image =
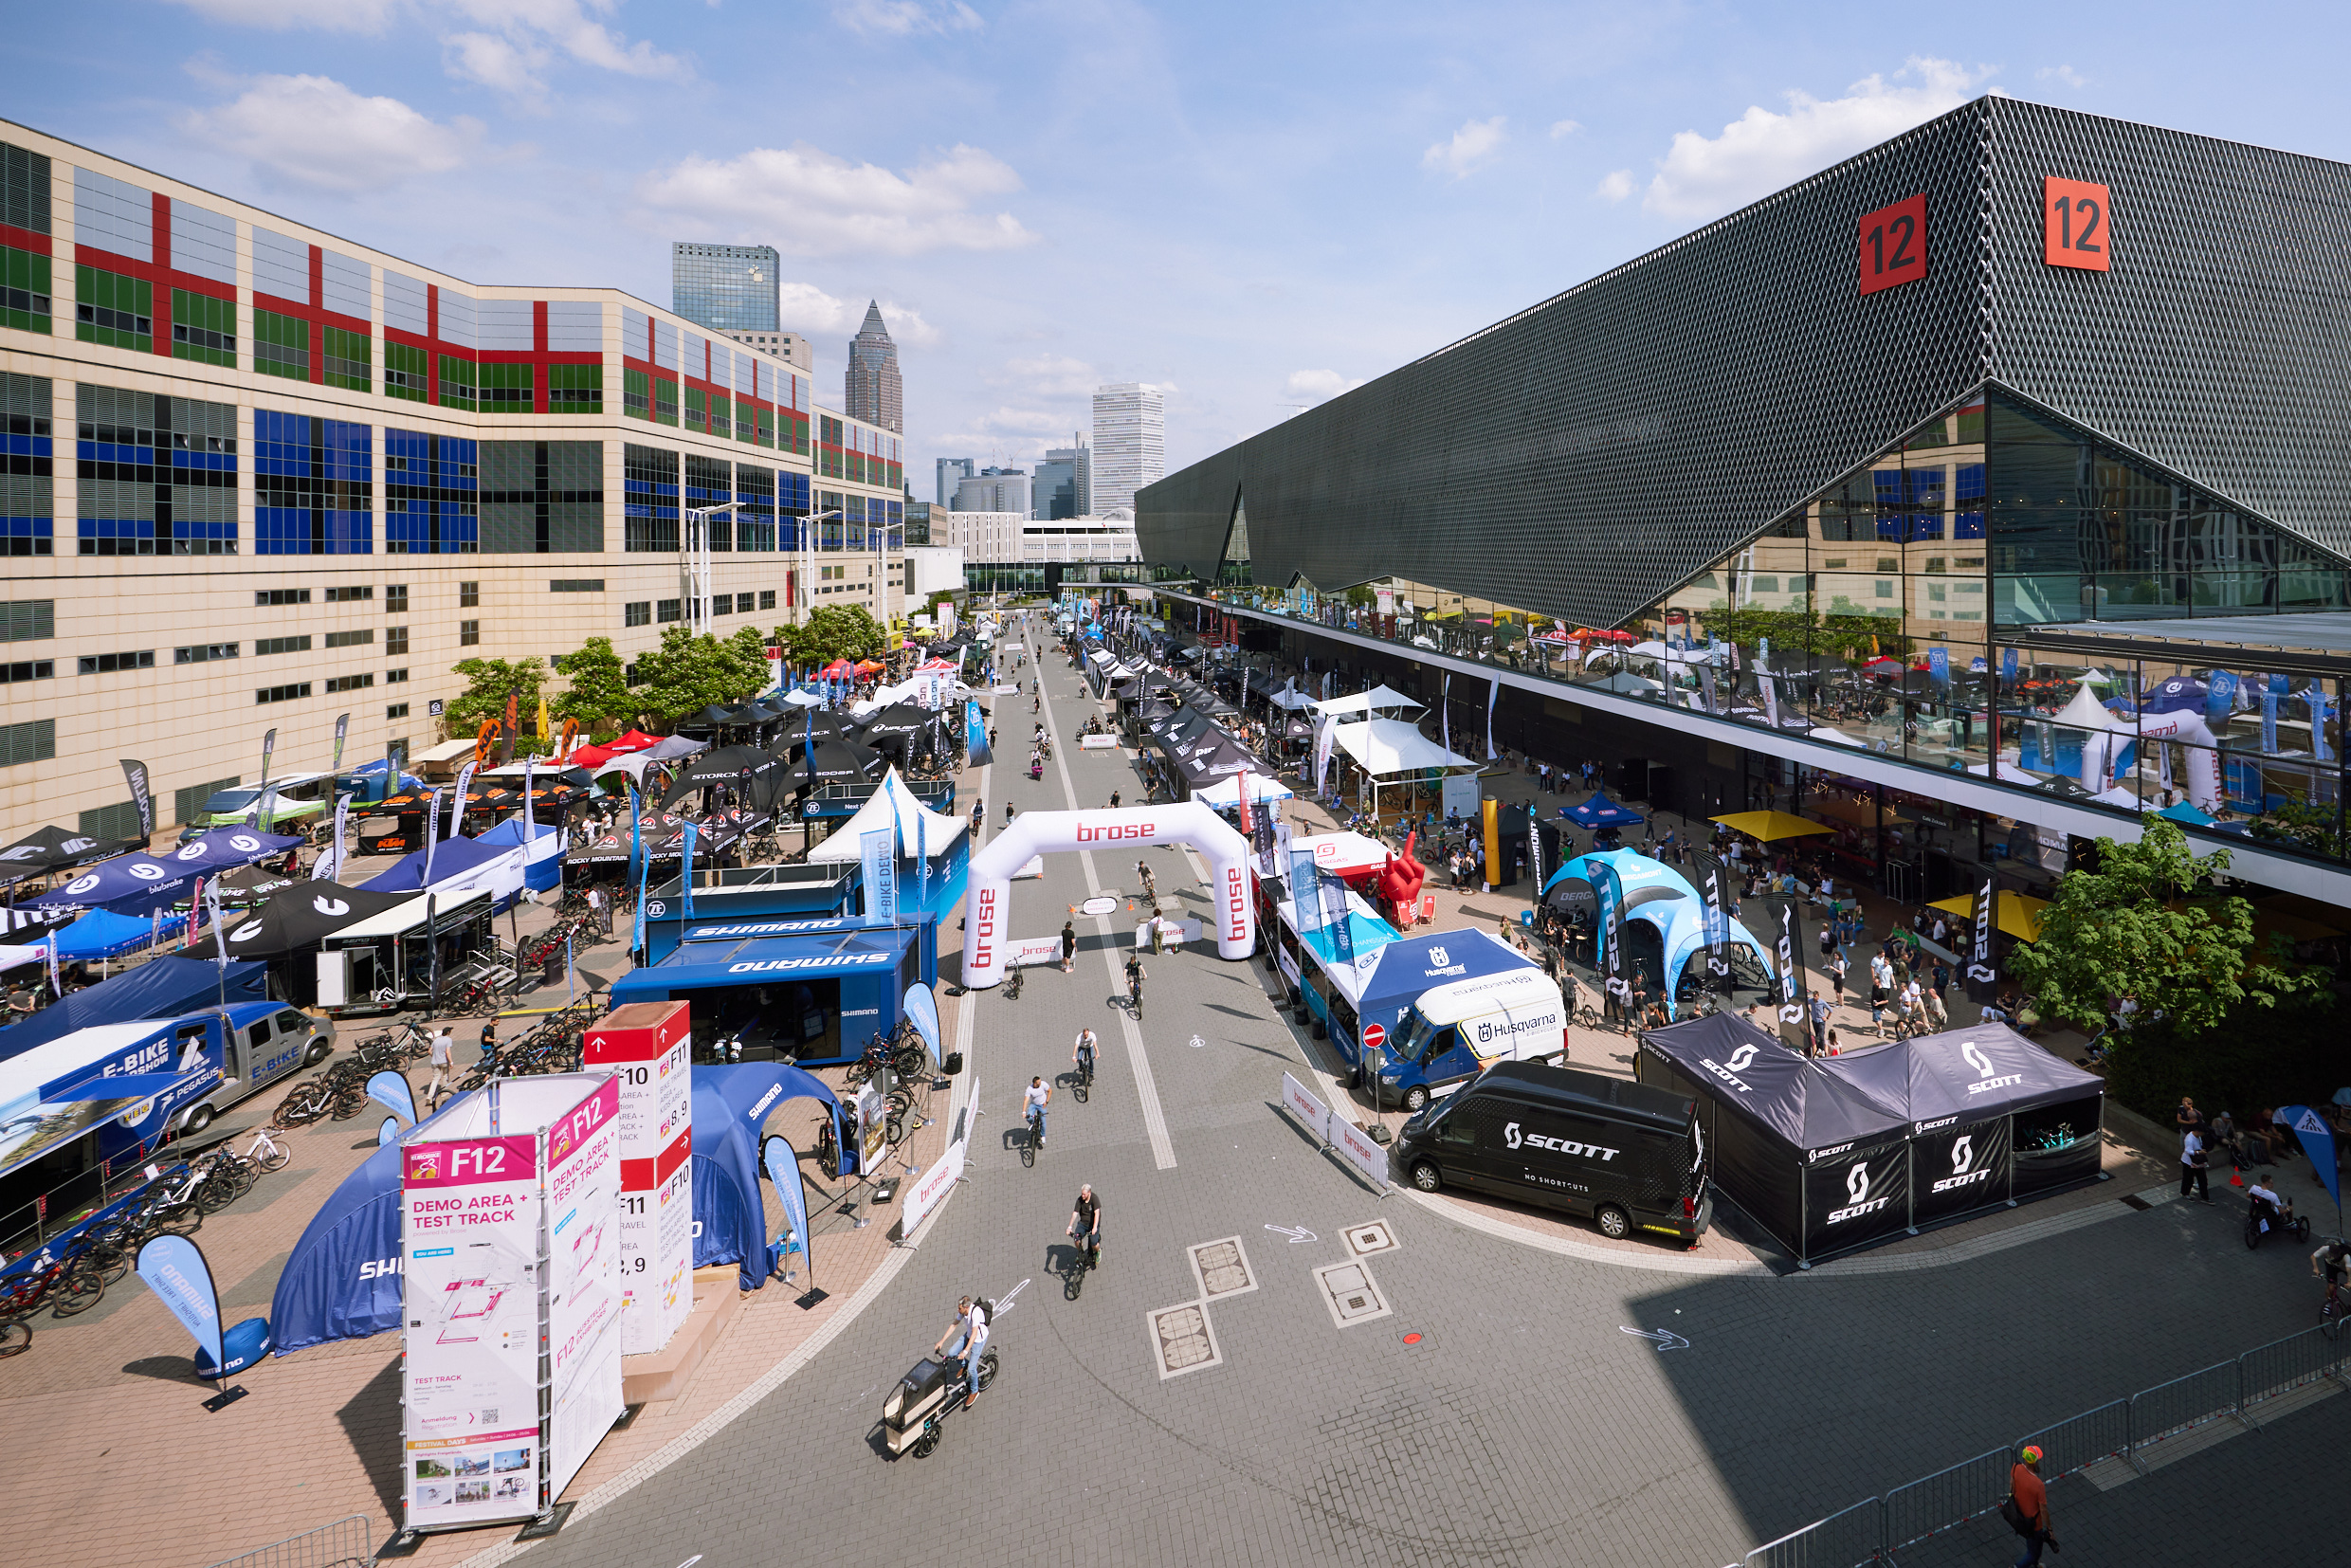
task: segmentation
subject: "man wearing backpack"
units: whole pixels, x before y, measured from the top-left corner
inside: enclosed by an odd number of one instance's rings
[[[990,1304],[966,1296],[959,1299],[956,1319],[935,1346],[934,1355],[944,1353],[964,1358],[968,1388],[965,1409],[975,1402],[978,1391],[979,1362],[989,1337]]]

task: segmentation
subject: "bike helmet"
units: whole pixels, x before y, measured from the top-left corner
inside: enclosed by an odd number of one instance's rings
[[[2028,1465],[2037,1465],[2043,1459],[2043,1451],[2038,1446],[2027,1445],[2020,1451],[2020,1461]]]

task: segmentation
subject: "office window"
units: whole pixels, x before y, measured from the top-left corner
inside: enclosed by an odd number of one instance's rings
[[[650,420],[649,393],[650,377],[647,373],[631,369],[624,369],[624,390],[623,411],[625,416]]]
[[[371,336],[328,325],[322,328],[323,379],[325,385],[363,392],[374,391]]]
[[[771,553],[777,549],[775,507],[775,474],[774,469],[749,464],[736,464],[734,499],[741,503],[735,515],[735,542],[738,552]]]
[[[235,642],[176,647],[173,652],[174,665],[194,664],[238,658],[241,645]]]
[[[336,694],[354,690],[371,688],[374,684],[374,678],[372,672],[332,678],[326,681],[324,686],[327,694]]]
[[[476,410],[477,366],[474,361],[447,355],[439,355],[439,402],[441,406],[468,410]]]
[[[679,550],[680,458],[676,451],[630,444],[624,447],[624,551],[675,554]]]
[[[624,604],[624,626],[632,628],[651,624],[651,601],[632,601]]]
[[[54,494],[52,428],[53,384],[48,378],[0,373],[0,556],[51,556],[54,548]]]
[[[384,393],[392,397],[421,402],[428,400],[428,385],[427,350],[389,340],[385,344]]]
[[[481,492],[483,550],[489,553],[601,553],[604,548],[603,446],[599,442],[490,441],[482,443]]]
[[[460,622],[460,639],[461,647],[478,646],[481,640],[480,620],[465,620]]]
[[[605,591],[605,579],[553,579],[550,584],[550,592],[558,593],[601,593]]]
[[[372,646],[374,639],[374,629],[361,629],[330,632],[325,635],[324,647],[329,649],[358,646]]]
[[[0,642],[45,640],[54,637],[54,601],[49,599],[29,599],[18,601],[0,601]]]
[[[201,815],[203,804],[217,793],[239,786],[240,776],[230,776],[177,789],[173,792],[174,822],[180,825],[192,824]]]
[[[40,720],[0,726],[0,768],[55,758],[55,720]]]
[[[141,840],[141,816],[137,801],[127,800],[121,803],[79,811],[78,828],[82,834],[101,839]]]
[[[731,465],[724,461],[707,459],[695,454],[686,454],[683,459],[683,505],[690,509],[716,507],[733,500]],[[722,514],[707,519],[709,548],[716,553],[733,553],[735,520],[732,514]]]
[[[389,704],[386,709],[386,720],[393,720],[407,718],[410,713],[410,703],[403,703]]]
[[[310,323],[301,319],[282,315],[256,306],[254,310],[254,342],[253,368],[256,372],[307,381],[310,377],[309,338]]]
[[[468,580],[461,580],[459,587],[459,605],[460,609],[478,607],[480,600],[480,586],[478,581]]]
[[[385,684],[405,684],[410,678],[410,671],[405,666],[387,670],[384,677]]]
[[[479,402],[482,411],[509,412],[534,411],[536,407],[536,389],[533,366],[528,364],[484,364],[478,367]]]
[[[735,611],[733,594],[714,594],[711,601],[713,616],[732,615]]]
[[[776,608],[777,595],[775,591],[760,591],[758,597],[758,610],[763,611],[769,611]]]
[[[673,623],[683,619],[683,599],[661,599],[657,603],[657,619],[663,623]]]
[[[236,407],[82,383],[77,390],[78,552],[84,556],[235,554],[238,548]]]
[[[410,650],[410,629],[405,626],[387,628],[385,649],[387,656],[395,657],[406,656]]]
[[[46,335],[50,332],[53,315],[50,257],[10,246],[0,246],[0,326]]]
[[[604,410],[601,387],[602,367],[598,365],[552,365],[547,367],[549,411],[574,413],[600,413]]]
[[[120,652],[81,657],[78,662],[78,673],[83,675],[105,674],[155,668],[155,651],[151,649]]]
[[[54,678],[54,660],[49,660],[0,662],[0,684],[15,684]]]
[[[304,635],[260,639],[255,640],[254,649],[256,657],[311,651],[313,645],[312,635]]]
[[[145,352],[153,349],[152,291],[151,283],[85,264],[77,266],[77,340]]]
[[[387,585],[385,592],[385,610],[388,614],[406,614],[409,610],[409,587],[404,584]]]
[[[309,604],[312,600],[312,593],[310,589],[282,589],[255,592],[255,603],[257,607],[280,607]]]
[[[655,376],[652,382],[654,422],[674,426],[679,424],[678,381]]]
[[[386,428],[385,531],[387,554],[477,554],[480,540],[478,447],[476,440]],[[398,612],[405,612],[405,590]]]
[[[237,364],[236,301],[175,288],[173,292],[173,357],[233,369]]]
[[[256,410],[254,413],[255,551],[262,555],[374,554],[374,436],[371,425]]]
[[[776,446],[775,414],[773,410],[763,407],[754,407],[749,409],[747,416],[751,422],[755,444],[763,447],[773,448]]]
[[[323,592],[323,600],[327,603],[345,603],[373,601],[374,591],[373,585],[347,585],[328,587]]]
[[[313,695],[311,684],[306,682],[257,689],[256,696],[257,704],[265,704],[287,701],[305,699]]]

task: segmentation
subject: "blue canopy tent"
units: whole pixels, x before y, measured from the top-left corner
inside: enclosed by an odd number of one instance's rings
[[[1595,865],[1613,872],[1621,892],[1625,918],[1648,923],[1659,933],[1662,950],[1664,999],[1668,1017],[1675,1016],[1678,981],[1689,958],[1707,945],[1704,903],[1693,885],[1678,872],[1633,850],[1617,849],[1572,857],[1544,884],[1546,900],[1554,887],[1570,881],[1592,882]],[[1729,941],[1754,952],[1768,975],[1777,972],[1770,951],[1739,921],[1728,920]]]
[[[736,1262],[745,1289],[760,1289],[766,1278],[768,1237],[760,1186],[759,1149],[761,1124],[778,1104],[794,1098],[817,1098],[832,1116],[836,1140],[844,1138],[839,1103],[830,1090],[811,1074],[783,1063],[693,1067],[692,1112],[695,1135],[690,1158],[693,1211],[698,1225],[693,1255],[695,1268]]]
[[[1528,966],[1527,957],[1484,931],[1455,930],[1398,937],[1380,948],[1363,984],[1358,1011],[1364,1021],[1378,1023],[1393,1033],[1419,997],[1432,988],[1458,980],[1502,974]]]
[[[492,893],[494,907],[501,911],[516,902],[522,882],[519,838],[499,844],[486,837],[449,837],[429,848],[411,851],[388,869],[359,885],[364,890],[381,892],[444,891],[456,895],[485,891]],[[515,859],[512,877],[501,876],[499,862]],[[428,887],[424,878],[429,853],[432,881]]]
[[[164,915],[159,921],[97,908],[43,939],[55,941],[60,963],[95,961],[138,951],[160,938],[166,939],[186,934],[186,918],[178,914]]]
[[[803,1065],[854,1061],[873,1035],[894,1032],[900,1021],[904,990],[918,980],[936,983],[936,925],[840,927],[781,936],[756,936],[761,921],[709,924],[653,965],[636,969],[615,981],[610,1002],[688,1000],[697,1024],[746,1034],[746,1046],[795,1058]]]
[[[2183,824],[2202,827],[2215,825],[2216,819],[2185,799],[2162,810],[2156,814]]]
[[[275,833],[248,827],[235,826],[212,829],[159,857],[173,866],[197,866],[209,873],[232,869],[282,853],[306,842],[302,836]]]
[[[224,976],[214,963],[167,956],[68,996],[0,1031],[0,1060],[83,1029],[112,1023],[174,1017],[216,1005],[225,991],[228,1003],[266,1000],[267,965],[260,962],[231,961]]]
[[[89,867],[60,887],[20,903],[23,908],[106,908],[142,916],[156,908],[166,908],[189,897],[194,881],[216,868],[209,865],[177,863],[142,853],[133,853]]]
[[[1609,799],[1603,792],[1595,792],[1590,798],[1576,806],[1560,809],[1559,816],[1588,830],[1605,828],[1624,828],[1641,825],[1646,819],[1643,815]]]
[[[524,884],[535,891],[545,891],[558,886],[561,880],[565,829],[540,824],[527,839],[525,817],[519,815],[486,831],[471,842],[503,848],[520,847],[525,849]]]

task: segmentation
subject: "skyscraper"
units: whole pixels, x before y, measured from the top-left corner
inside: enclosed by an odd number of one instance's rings
[[[952,507],[957,484],[962,479],[975,476],[978,466],[975,458],[939,458],[935,460],[936,477],[935,503],[942,507]]]
[[[673,243],[673,312],[708,328],[731,335],[741,333],[773,334],[779,332],[778,304],[779,253],[773,247],[694,244]]]
[[[895,346],[885,328],[876,301],[871,301],[859,332],[850,342],[845,380],[845,408],[851,417],[903,434],[902,391]]]
[[[1134,517],[1135,492],[1165,476],[1163,395],[1156,384],[1125,383],[1099,387],[1093,397],[1094,427],[1091,458],[1091,509],[1094,515],[1107,516],[1116,512]]]
[[[1087,515],[1090,449],[1081,441],[1068,447],[1048,449],[1034,470],[1032,488],[1032,517],[1037,520],[1051,520]]]

